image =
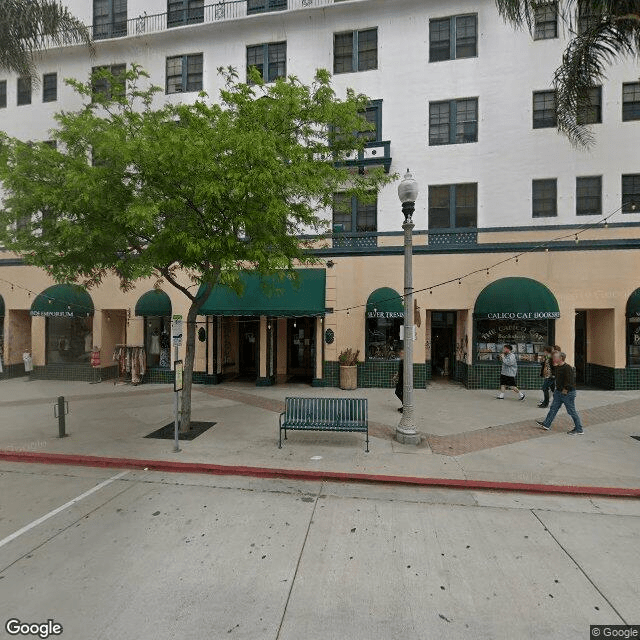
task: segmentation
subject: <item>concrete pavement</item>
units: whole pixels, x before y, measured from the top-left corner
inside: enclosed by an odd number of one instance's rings
[[[228,383],[214,387],[193,387],[193,419],[217,422],[215,426],[191,442],[181,442],[182,453],[173,453],[173,442],[143,437],[173,419],[173,393],[168,385],[139,386],[15,380],[0,383],[0,450],[99,456],[297,470],[531,484],[577,485],[640,489],[640,442],[629,436],[640,432],[640,392],[579,391],[578,406],[584,417],[586,434],[577,438],[566,436],[571,421],[561,413],[550,433],[536,428],[534,421],[545,413],[536,407],[539,393],[531,390],[525,403],[510,399],[496,401],[492,391],[470,391],[455,385],[435,384],[415,394],[419,427],[424,435],[421,447],[402,446],[392,439],[399,416],[392,390],[360,389],[352,392],[295,385],[260,388],[245,383]],[[292,433],[281,450],[277,448],[277,414],[286,395],[346,395],[369,398],[371,453],[365,454],[362,434]],[[65,395],[70,402],[68,438],[58,439],[53,407],[57,395]]]

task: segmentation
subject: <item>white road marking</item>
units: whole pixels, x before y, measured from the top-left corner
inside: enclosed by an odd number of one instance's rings
[[[0,541],[0,547],[4,546],[16,538],[44,522],[50,518],[79,502],[90,495],[96,492],[129,473],[129,471],[124,471],[102,482],[66,503],[35,520],[6,537]]]

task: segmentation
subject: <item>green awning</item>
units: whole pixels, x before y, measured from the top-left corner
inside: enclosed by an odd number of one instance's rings
[[[153,289],[147,292],[140,297],[136,304],[135,311],[135,316],[158,317],[167,317],[172,315],[172,307],[170,298],[166,293],[160,290]]]
[[[30,316],[58,317],[85,317],[94,315],[94,306],[91,297],[85,289],[77,285],[69,284],[60,284],[49,287],[36,297],[31,307]]]
[[[374,290],[370,295],[367,301],[366,311],[368,318],[404,318],[404,312],[403,297],[398,292],[391,288],[385,287]]]
[[[528,320],[555,319],[560,317],[559,307],[556,298],[546,286],[530,278],[518,277],[508,277],[496,281],[487,286],[479,295],[476,301],[474,312],[474,316],[479,319],[516,320]]]
[[[5,305],[3,297],[0,294],[0,317],[3,317],[5,314]]]
[[[631,295],[628,300],[627,304],[626,315],[629,317],[640,317],[640,288],[637,288]]]
[[[326,271],[322,269],[296,269],[297,281],[293,281],[287,278],[281,280],[275,276],[260,277],[257,273],[245,272],[240,275],[243,286],[242,295],[238,294],[228,286],[216,286],[198,312],[202,315],[295,317],[296,316],[321,316],[325,314]]]

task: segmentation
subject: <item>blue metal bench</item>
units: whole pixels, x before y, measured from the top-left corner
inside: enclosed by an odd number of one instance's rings
[[[368,414],[367,399],[349,398],[319,398],[289,397],[285,400],[285,411],[280,414],[279,423],[279,448],[282,448],[282,431],[287,440],[287,430],[353,432],[364,432],[366,436],[366,452],[369,452],[368,421]]]

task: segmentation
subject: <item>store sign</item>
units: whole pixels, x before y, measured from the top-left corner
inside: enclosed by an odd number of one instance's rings
[[[371,311],[367,313],[367,318],[374,319],[378,318],[387,319],[404,319],[404,312],[390,311]]]
[[[556,319],[560,317],[560,312],[517,312],[511,313],[498,312],[494,313],[489,313],[481,317],[492,320],[533,320]]]
[[[72,311],[44,311],[32,310],[29,314],[34,317],[36,316],[43,317],[60,317],[71,318],[75,317],[74,312]]]

